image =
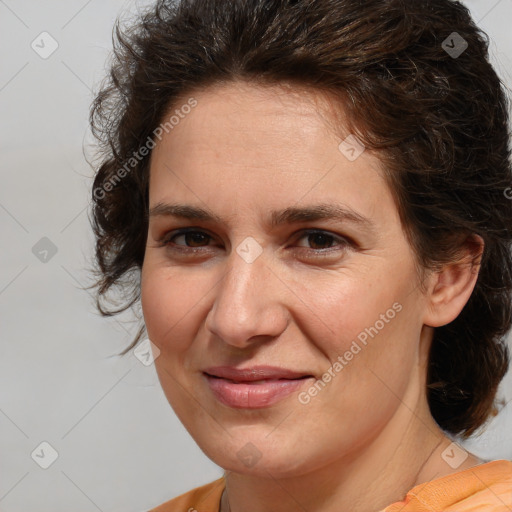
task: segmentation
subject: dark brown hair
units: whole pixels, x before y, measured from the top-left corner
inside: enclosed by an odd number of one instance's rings
[[[178,100],[210,86],[240,80],[258,84],[292,84],[309,87],[336,99],[348,114],[348,127],[368,148],[378,150],[407,235],[422,269],[434,269],[454,259],[467,238],[478,234],[486,243],[476,287],[460,315],[452,323],[435,329],[429,360],[427,388],[430,411],[442,429],[468,438],[496,412],[495,399],[497,388],[508,368],[509,356],[504,338],[512,323],[512,202],[509,198],[512,183],[508,123],[508,102],[503,85],[488,60],[489,37],[475,25],[466,6],[451,0],[184,0],[180,2],[160,0],[123,30],[119,19],[115,27],[114,50],[109,75],[104,81],[90,111],[91,130],[99,142],[100,159],[92,190],[92,223],[96,238],[97,305],[102,315],[113,315],[140,304],[140,271],[144,257],[147,228],[149,154],[140,159],[140,151]],[[116,309],[106,309],[101,300],[120,287],[125,299]],[[143,325],[132,343],[122,354],[132,349],[144,333]]]

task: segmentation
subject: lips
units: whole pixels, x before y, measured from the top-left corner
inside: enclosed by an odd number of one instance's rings
[[[215,397],[223,404],[235,408],[260,408],[269,406],[279,401],[291,393],[303,387],[305,382],[314,377],[310,373],[269,366],[259,366],[243,369],[225,366],[206,368],[203,373],[210,389]]]
[[[241,383],[244,382],[253,382],[271,380],[294,380],[313,376],[307,372],[303,372],[272,366],[256,366],[243,369],[226,366],[218,366],[205,369],[204,371],[207,375]]]

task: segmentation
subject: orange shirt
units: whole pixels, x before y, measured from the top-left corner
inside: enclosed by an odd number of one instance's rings
[[[402,501],[393,503],[379,512],[512,512],[512,462],[507,460],[495,460],[415,486],[406,495]],[[150,512],[219,512],[220,499],[225,486],[224,476],[219,479],[183,494],[149,511]]]

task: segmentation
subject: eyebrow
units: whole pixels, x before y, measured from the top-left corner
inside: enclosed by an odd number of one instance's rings
[[[289,207],[282,210],[277,210],[271,211],[267,223],[270,227],[274,227],[285,224],[289,224],[322,220],[333,220],[352,223],[360,227],[369,231],[373,231],[374,224],[367,218],[359,214],[353,210],[345,206],[334,204],[318,204],[316,205],[301,207]],[[158,203],[149,210],[149,218],[160,217],[175,217],[184,219],[227,224],[225,220],[211,211],[207,209],[196,206],[181,204]]]

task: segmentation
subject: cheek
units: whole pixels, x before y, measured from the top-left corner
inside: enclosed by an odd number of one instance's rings
[[[343,355],[351,346],[355,340],[363,347],[376,331],[381,332],[389,331],[390,324],[395,322],[398,315],[393,307],[394,303],[398,301],[399,295],[396,289],[374,279],[364,279],[359,275],[345,276],[337,280],[333,279],[324,285],[317,283],[316,292],[309,294],[308,301],[311,318],[318,317],[319,321],[313,323],[322,326],[323,335],[311,333],[311,339],[321,340],[325,353],[329,354],[331,360],[339,355]],[[304,322],[306,329],[312,322]],[[380,318],[384,314],[384,321]]]
[[[366,396],[371,402],[383,390],[379,378],[389,383],[390,387],[400,394],[407,382],[408,369],[414,366],[421,327],[418,308],[419,297],[413,293],[407,279],[398,280],[394,282],[390,279],[373,279],[366,281],[356,277],[344,279],[339,286],[330,286],[329,295],[318,293],[310,295],[310,303],[315,305],[311,318],[319,317],[321,321],[306,321],[302,323],[308,331],[314,323],[321,331],[311,329],[306,335],[317,344],[317,348],[330,360],[323,371],[332,375],[323,375],[335,384],[329,388],[354,396]]]
[[[186,326],[192,315],[194,307],[198,301],[198,289],[192,285],[185,275],[171,272],[167,268],[149,267],[143,268],[141,283],[141,303],[148,336],[155,345],[162,351],[170,350],[179,351],[184,349],[188,342],[186,335]]]
[[[337,436],[346,439],[338,442],[353,447],[370,439],[388,422],[406,396],[412,369],[415,363],[418,327],[411,319],[417,312],[413,298],[395,287],[377,287],[373,290],[353,287],[346,282],[342,289],[332,291],[331,296],[322,298],[320,294],[311,298],[322,313],[322,324],[329,326],[311,337],[330,361],[322,369],[325,373],[319,378],[324,382],[305,390],[300,403],[305,404],[303,411],[313,418],[321,418],[325,424],[337,425]]]

